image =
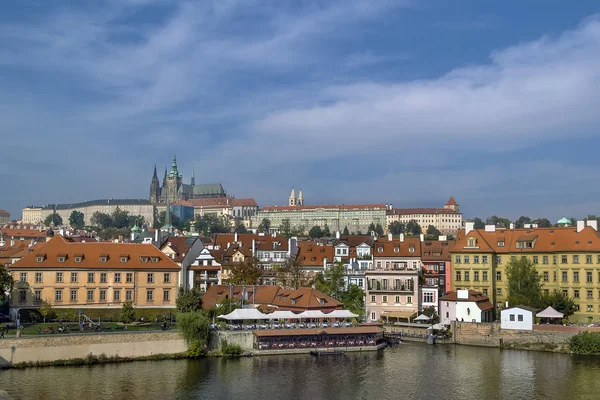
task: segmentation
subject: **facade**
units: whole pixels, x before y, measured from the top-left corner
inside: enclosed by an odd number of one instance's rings
[[[8,211],[2,210],[0,208],[0,227],[1,227],[6,224],[10,223],[10,213],[6,212]]]
[[[473,289],[487,295],[499,309],[506,303],[508,285],[505,268],[510,261],[519,257],[528,258],[535,266],[541,278],[543,291],[549,293],[555,290],[561,291],[575,300],[577,311],[570,319],[579,322],[600,321],[600,236],[597,231],[596,221],[578,221],[576,227],[535,228],[530,226],[522,229],[498,228],[490,224],[483,229],[474,229],[472,222],[466,223],[465,229],[458,232],[455,247],[451,250],[452,260],[452,289]]]
[[[255,216],[258,212],[258,206],[255,200],[251,198],[243,199],[235,199],[234,197],[232,205],[232,216],[235,218],[240,218],[244,221],[246,226],[249,226],[251,218]]]
[[[304,205],[272,206],[264,207],[251,219],[252,227],[258,227],[264,218],[268,218],[271,222],[271,231],[279,231],[283,220],[289,220],[291,229],[303,229],[306,233],[312,226],[329,227],[330,231],[343,231],[345,227],[352,233],[367,232],[370,224],[385,226],[386,220],[386,207],[382,204],[306,206],[303,200],[294,198],[289,201],[294,204],[300,202]]]
[[[501,310],[501,329],[524,330],[533,331],[533,324],[535,320],[536,310],[526,306],[517,306]]]
[[[408,320],[417,314],[419,307],[419,273],[421,266],[421,242],[419,238],[406,238],[401,234],[399,238],[393,238],[390,233],[386,239],[379,239],[373,245],[373,265],[366,271],[365,278],[367,283],[366,300],[366,313],[368,321],[376,321],[382,319]]]
[[[16,282],[10,300],[10,307],[15,310],[26,308],[39,308],[44,300],[56,308],[120,308],[125,301],[132,301],[135,307],[158,308],[174,308],[179,283],[179,275],[180,267],[153,245],[104,242],[91,242],[81,243],[71,242],[58,234],[46,243],[10,266],[9,270]]]
[[[454,241],[448,241],[445,236],[440,236],[439,240],[435,241],[430,240],[426,240],[421,244],[423,269],[422,273],[421,306],[420,310],[429,307],[434,307],[439,314],[439,297],[444,295],[447,292],[445,283],[449,282],[448,273],[450,269],[450,262],[451,258],[450,251],[454,245]]]
[[[221,267],[221,262],[224,251],[217,245],[209,244],[202,250],[196,259],[188,269],[188,288],[199,288],[202,292],[206,292],[211,286],[222,284]]]
[[[68,225],[69,217],[74,210],[83,213],[84,217],[84,223],[87,227],[92,225],[91,220],[92,215],[96,212],[111,214],[118,208],[122,211],[126,211],[131,215],[138,215],[144,218],[145,222],[153,225],[155,216],[155,208],[148,200],[140,199],[102,199],[70,204],[51,204],[41,207],[27,207],[23,209],[23,222],[30,223],[39,223],[44,221],[47,217],[55,212],[61,217],[64,225]]]
[[[387,205],[386,228],[393,222],[397,221],[406,224],[412,220],[416,221],[422,228],[424,233],[431,224],[443,234],[455,234],[462,226],[462,214],[457,203],[452,196],[442,208],[392,208],[392,205]]]
[[[174,203],[178,201],[185,200],[205,198],[226,197],[226,193],[221,184],[203,184],[195,185],[195,178],[193,170],[190,184],[183,183],[183,176],[178,172],[176,157],[174,156],[171,170],[168,174],[166,166],[162,184],[161,186],[155,165],[150,187],[149,200],[152,204],[170,202]]]
[[[198,236],[178,236],[176,237],[170,237],[166,238],[160,248],[161,251],[181,267],[180,271],[179,282],[181,287],[192,287],[188,281],[189,274],[187,273],[188,269],[196,260],[204,248],[204,245]]]
[[[189,220],[192,221],[194,220],[194,207],[190,205],[186,204],[186,202],[179,202],[181,203],[171,204],[170,209],[173,215],[177,217],[179,220],[184,222]]]
[[[441,323],[447,325],[454,321],[475,322],[493,322],[495,317],[494,306],[490,303],[489,298],[481,293],[474,290],[460,290],[451,292],[440,298],[440,314]]]

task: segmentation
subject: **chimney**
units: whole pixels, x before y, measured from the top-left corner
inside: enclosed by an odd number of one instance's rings
[[[445,241],[447,241],[447,236],[445,235],[440,235],[438,239],[440,242]]]
[[[509,226],[509,229],[514,230],[515,228],[515,224],[511,222]]]
[[[593,229],[597,231],[598,229],[598,225],[597,220],[589,220],[587,221],[586,222],[586,226],[592,227]]]
[[[11,237],[10,246],[10,247],[14,247],[15,244],[14,237]]]
[[[392,233],[388,233],[388,241],[392,241],[393,237]]]
[[[254,257],[255,253],[255,239],[253,239],[252,242],[252,254]]]
[[[469,294],[468,290],[464,289],[465,290],[457,290],[457,298],[460,299],[468,299],[469,295]]]
[[[238,234],[236,231],[234,234],[234,242],[237,242],[238,240]]]
[[[577,221],[577,232],[581,232],[585,227],[585,221]]]
[[[469,234],[470,232],[474,230],[474,222],[469,221],[465,223],[465,235]]]
[[[424,234],[421,233],[420,236],[420,242],[423,242],[424,240]]]
[[[496,226],[494,225],[485,225],[485,232],[495,232],[496,230]],[[512,226],[511,229],[513,229]]]
[[[340,239],[340,234],[339,230],[337,231],[336,232],[336,239]]]
[[[402,233],[401,232],[399,236],[400,238],[400,242],[404,242],[404,234]]]
[[[232,244],[228,242],[227,245],[227,249],[231,248],[230,247],[230,244]]]

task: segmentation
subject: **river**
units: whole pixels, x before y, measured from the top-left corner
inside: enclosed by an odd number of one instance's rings
[[[256,357],[252,358],[150,361],[77,367],[55,367],[0,371],[0,390],[5,390],[14,399],[213,399],[273,400],[278,399],[541,399],[600,399],[600,357],[582,356],[448,345],[434,346],[414,343],[401,345],[377,352],[349,353],[339,356],[313,357],[309,355]]]

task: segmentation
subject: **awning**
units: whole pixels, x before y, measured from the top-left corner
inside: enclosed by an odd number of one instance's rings
[[[307,310],[297,315],[297,317],[305,319],[312,318],[327,318],[327,314],[324,314],[322,311],[318,310]]]
[[[420,315],[413,320],[415,321],[429,321],[431,318],[424,314],[422,314]]]
[[[301,319],[300,315],[296,314],[291,311],[275,311],[269,314],[265,314],[268,319]]]
[[[417,312],[405,312],[395,311],[385,312],[381,315],[384,317],[389,318],[389,317],[394,318],[404,318],[408,319],[411,318],[417,314]]]
[[[256,320],[269,319],[269,316],[263,313],[256,309],[237,309],[232,312],[226,315],[222,315],[217,317],[218,318],[228,320]]]
[[[334,310],[329,313],[325,314],[326,319],[327,318],[354,318],[358,317],[358,315],[351,312],[352,311],[346,310]]]
[[[563,318],[564,314],[557,311],[550,306],[544,310],[536,314],[536,317],[541,318]]]

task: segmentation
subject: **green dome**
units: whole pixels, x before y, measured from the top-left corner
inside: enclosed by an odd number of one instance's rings
[[[572,223],[573,222],[569,219],[565,217],[564,217],[557,221],[557,224],[564,225],[571,225]]]
[[[133,228],[132,226],[131,232],[140,232],[141,230],[137,225],[136,223]]]

